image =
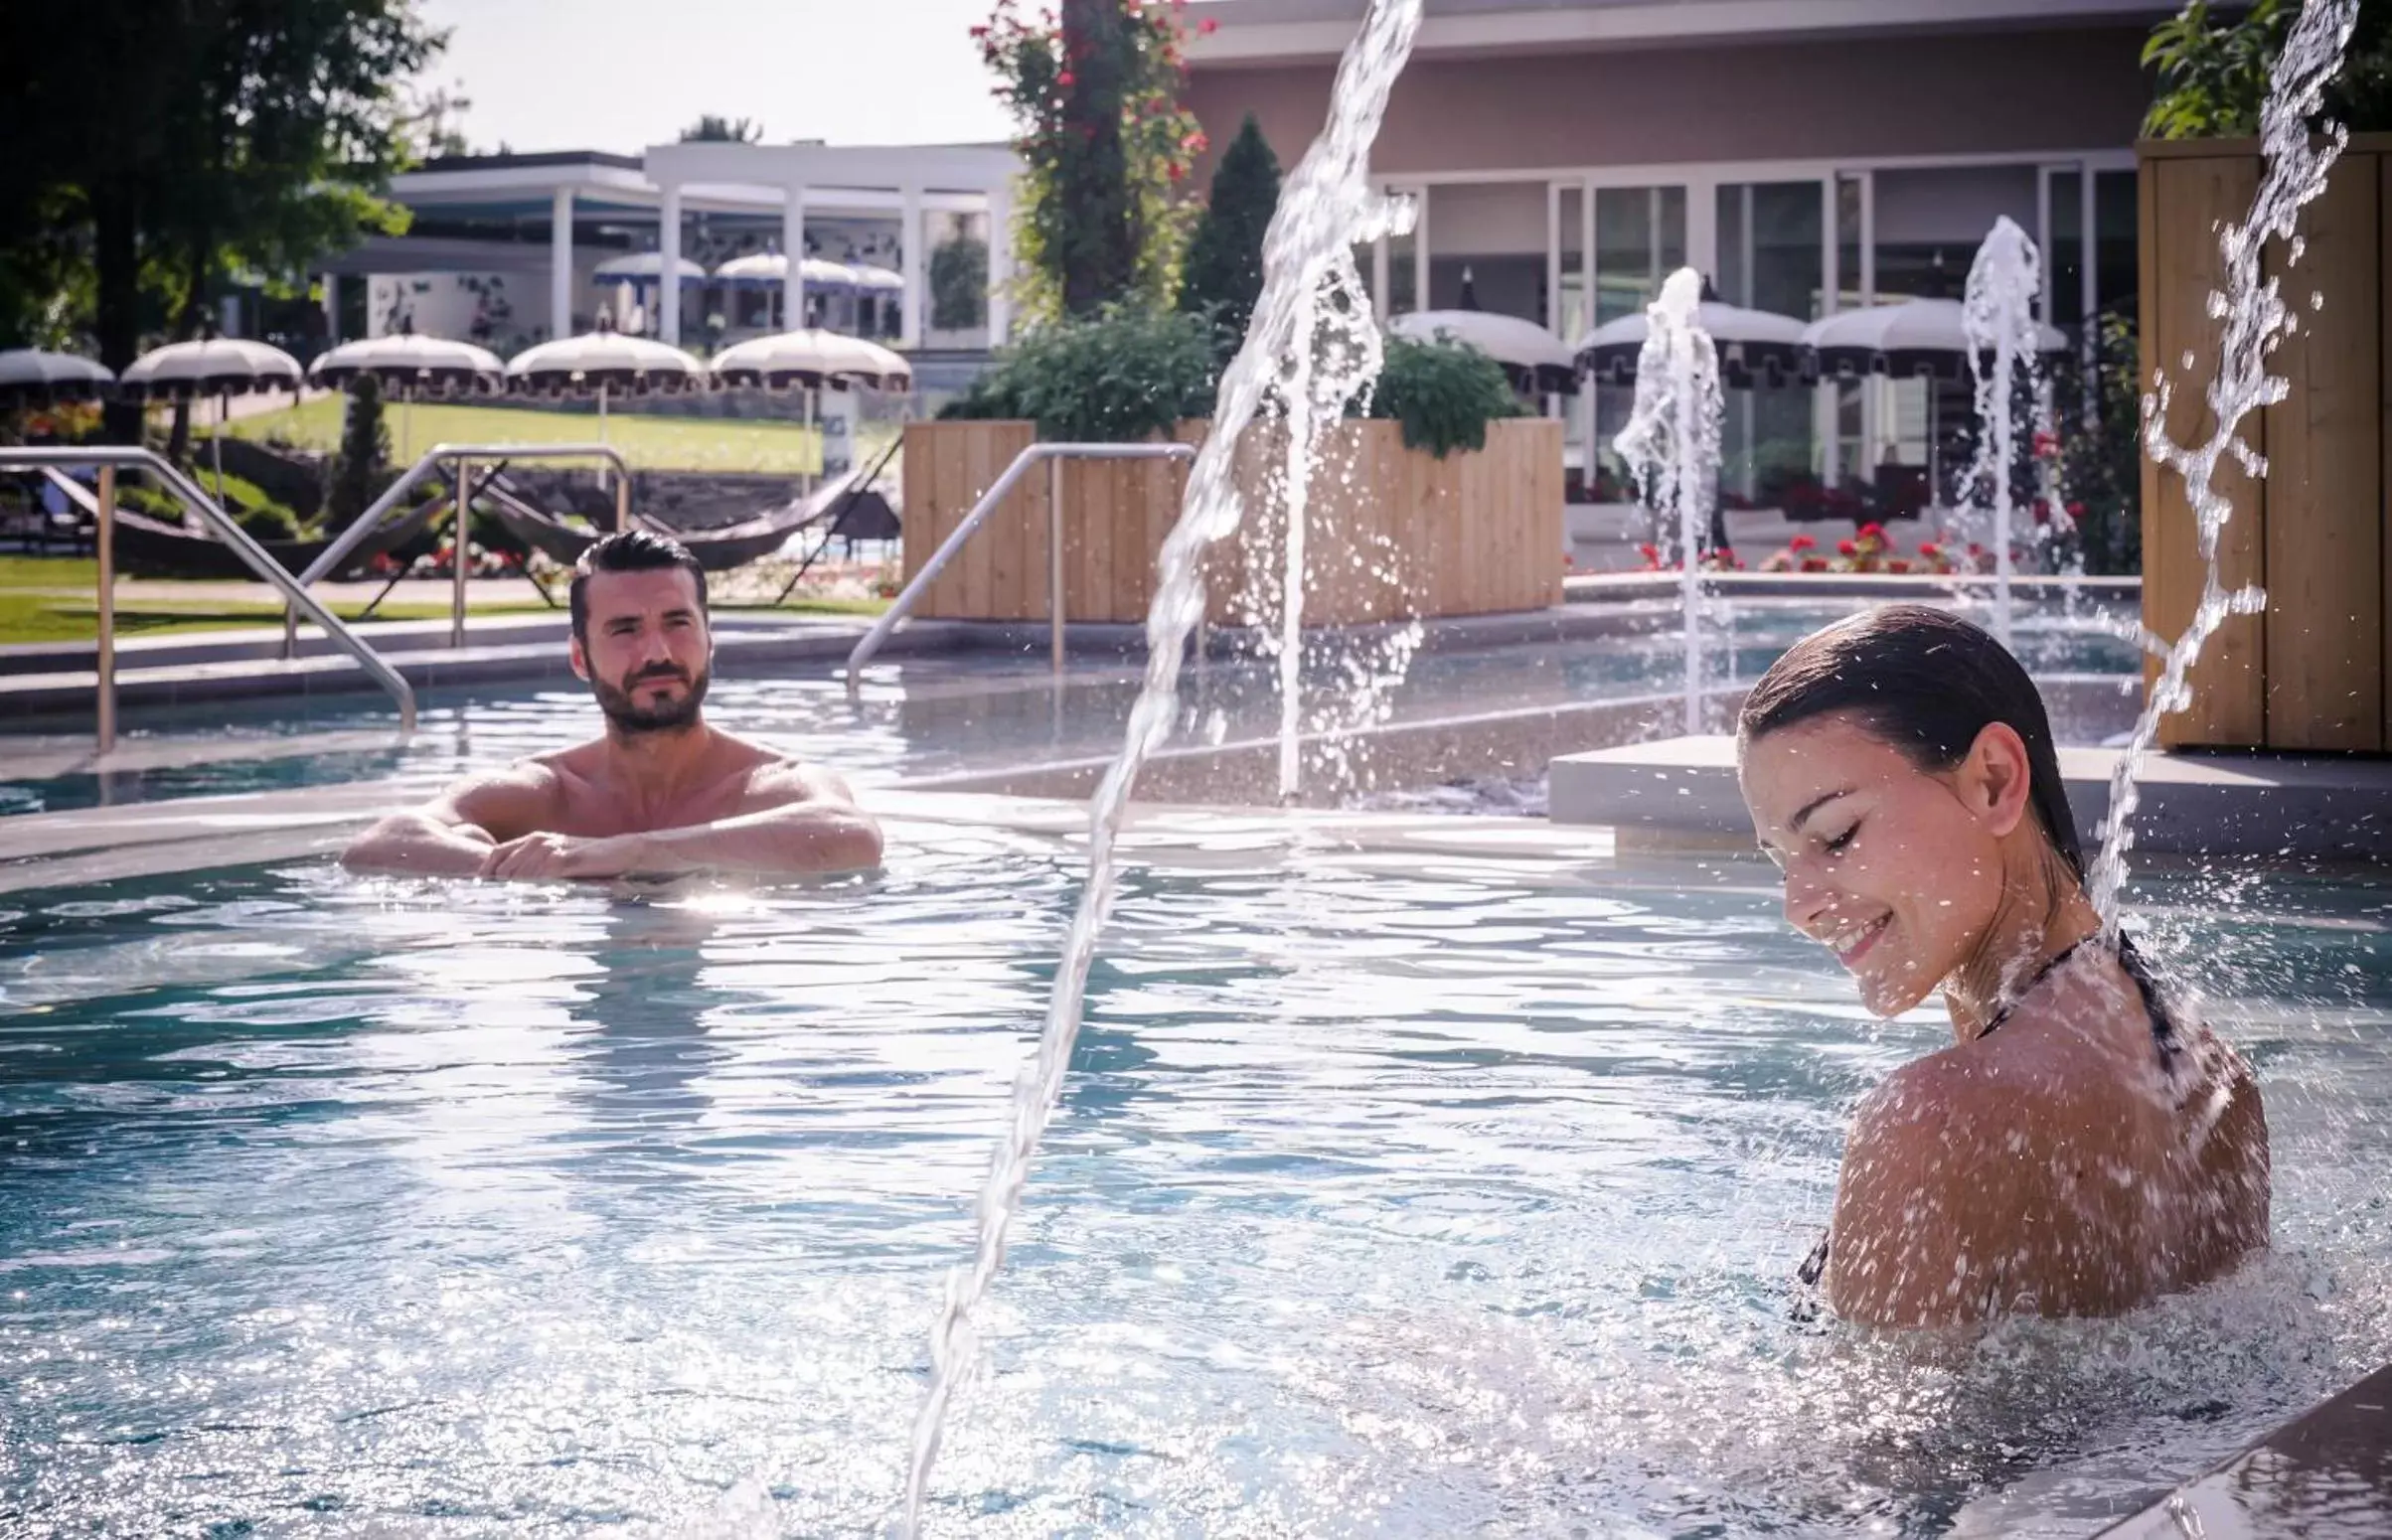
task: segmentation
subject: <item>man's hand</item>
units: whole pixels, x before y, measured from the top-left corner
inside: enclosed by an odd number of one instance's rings
[[[639,836],[602,839],[586,839],[541,831],[496,846],[483,860],[479,875],[490,880],[605,879],[627,875],[640,869],[638,858],[643,841]]]

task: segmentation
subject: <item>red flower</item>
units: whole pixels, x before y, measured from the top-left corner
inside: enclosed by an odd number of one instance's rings
[[[1828,562],[1824,557],[1809,556],[1802,559],[1800,570],[1804,572],[1823,572],[1828,570]]]
[[[1070,71],[1066,70],[1059,73],[1056,77],[1057,86],[1068,88],[1075,84],[1075,75]]]
[[[1881,525],[1874,522],[1862,524],[1856,533],[1858,539],[1883,539],[1884,532]]]
[[[2065,510],[2072,519],[2081,519],[2085,511],[2085,505],[2080,501],[2071,501],[2065,505]]]
[[[1839,555],[1847,557],[1857,556],[1857,546],[1855,540],[1839,540],[1836,548]]]
[[[1788,549],[1797,552],[1808,551],[1816,548],[1817,542],[1813,536],[1806,534],[1796,534],[1789,542]]]
[[[1647,542],[1637,545],[1638,551],[1650,562],[1659,561],[1659,548],[1653,543]]]
[[[1218,24],[1216,18],[1206,17],[1199,22],[1197,29],[1199,36],[1209,36],[1216,32]]]
[[[1936,558],[1941,556],[1942,552],[1940,545],[1934,541],[1921,542],[1918,552],[1921,556],[1929,558]]]
[[[1981,557],[1986,553],[1985,548],[1980,542],[1970,542],[1967,547],[1967,553],[1974,557]]]
[[[1890,559],[1887,564],[1887,571],[1894,573],[1908,573],[1911,569],[1911,562],[1905,558],[1896,557]]]

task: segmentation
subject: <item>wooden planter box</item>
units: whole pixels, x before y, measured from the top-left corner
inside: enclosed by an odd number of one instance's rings
[[[2382,218],[2392,211],[2392,134],[2354,135],[2321,196],[2304,212],[2305,256],[2285,273],[2284,291],[2301,327],[2275,354],[2271,368],[2291,382],[2291,396],[2245,421],[2244,440],[2269,460],[2269,476],[2259,485],[2230,465],[2219,476],[2236,509],[2221,545],[2221,572],[2228,588],[2260,582],[2269,596],[2264,615],[2231,618],[2213,638],[2194,672],[2192,706],[2162,725],[2162,742],[2174,746],[2379,751],[2391,748],[2392,632],[2384,618],[2392,583],[2392,263],[2388,263]],[[2218,224],[2246,219],[2262,170],[2257,140],[2146,142],[2139,146],[2142,379],[2164,367],[2175,386],[2167,428],[2180,444],[2205,435],[2212,421],[2203,392],[2218,352],[2220,323],[2206,314],[2207,296],[2219,283]],[[2204,580],[2195,526],[2181,480],[2145,460],[2142,483],[2145,623],[2168,639],[2182,633]]]
[[[1350,625],[1548,607],[1562,599],[1562,424],[1539,418],[1491,423],[1487,448],[1444,458],[1405,449],[1394,421],[1347,421],[1331,430],[1306,520],[1307,625]],[[1161,543],[1179,517],[1188,466],[1168,461],[1073,461],[1063,466],[1065,621],[1141,623],[1153,601]],[[1042,468],[1028,476],[928,589],[915,614],[946,619],[1041,621],[1048,617],[1050,477]],[[909,580],[1036,433],[1020,420],[908,423],[904,444],[905,561]],[[1275,432],[1257,428],[1240,447],[1238,477],[1249,511],[1237,537],[1214,547],[1207,565],[1207,615],[1212,624],[1277,623],[1281,515],[1269,478],[1280,453]],[[1200,445],[1209,424],[1190,421],[1178,436]]]

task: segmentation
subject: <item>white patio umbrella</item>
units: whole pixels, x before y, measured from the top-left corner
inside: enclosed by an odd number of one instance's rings
[[[107,393],[117,377],[98,363],[78,356],[32,349],[0,351],[0,406],[95,399]]]
[[[802,329],[749,340],[725,350],[713,361],[712,372],[717,383],[726,386],[800,390],[804,401],[803,420],[810,428],[816,417],[817,391],[826,386],[841,387],[859,384],[885,390],[910,390],[912,380],[909,361],[892,351],[870,342],[821,329]]]
[[[1425,342],[1448,340],[1471,346],[1504,366],[1515,388],[1537,392],[1576,393],[1577,374],[1569,349],[1547,329],[1529,320],[1500,313],[1466,309],[1415,312],[1395,317],[1388,324],[1389,333]]]
[[[1804,329],[1803,342],[1813,353],[1823,374],[1884,373],[1898,376],[1931,375],[1946,379],[1968,379],[1971,347],[1965,328],[1962,301],[1942,299],[1913,299],[1841,312],[1814,322]],[[2038,346],[2042,353],[2065,352],[2068,340],[2055,326],[2037,324]]]
[[[224,501],[221,440],[230,395],[288,388],[296,398],[303,382],[303,370],[292,356],[263,342],[208,335],[196,340],[166,345],[142,355],[118,378],[118,393],[135,400],[178,400],[215,395],[220,405],[211,436],[217,500]]]
[[[615,257],[601,262],[593,269],[593,280],[600,283],[627,284],[637,287],[658,285],[663,271],[663,254],[656,250]],[[703,281],[707,275],[703,265],[687,257],[677,258],[676,270],[682,282]]]
[[[1923,377],[1935,382],[1968,382],[1972,345],[1965,327],[1963,302],[1949,299],[1911,299],[1837,313],[1810,324],[1803,334],[1819,375],[1852,378],[1871,373],[1900,377]],[[1929,487],[1941,488],[1940,394],[1932,383],[1927,389]],[[2037,352],[2051,354],[2067,351],[2067,338],[2057,328],[2037,322]]]
[[[777,292],[785,286],[789,258],[782,252],[760,252],[728,260],[716,269],[716,279],[731,286]],[[804,289],[829,293],[857,293],[863,288],[857,270],[839,262],[813,257],[801,258],[800,275]],[[781,322],[802,321],[803,317],[781,316]]]
[[[1781,385],[1800,381],[1808,370],[1808,358],[1803,342],[1805,322],[1779,314],[1706,300],[1697,306],[1697,321],[1715,344],[1724,385],[1743,389],[1762,384]],[[1575,352],[1576,367],[1606,384],[1633,385],[1647,333],[1647,318],[1642,308],[1593,329],[1579,339]]]
[[[606,442],[607,405],[611,393],[680,393],[704,388],[706,378],[697,363],[677,346],[613,330],[602,320],[598,330],[538,345],[509,360],[505,372],[510,388],[522,394],[558,396],[595,394],[598,404],[599,442]],[[602,487],[609,480],[602,466],[600,476]]]
[[[911,385],[910,364],[903,356],[872,342],[820,329],[803,329],[747,340],[723,351],[713,360],[711,372],[718,385],[776,389],[793,387],[814,388],[826,384],[860,383],[879,389],[908,390]]]
[[[317,357],[307,368],[309,381],[333,388],[343,388],[360,376],[369,376],[399,392],[401,404],[399,457],[402,465],[408,459],[410,405],[419,391],[444,394],[491,393],[505,388],[505,366],[494,353],[468,343],[413,334],[410,317],[399,333],[342,344]]]

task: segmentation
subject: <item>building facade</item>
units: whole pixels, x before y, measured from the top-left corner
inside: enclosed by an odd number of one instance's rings
[[[1976,248],[1998,216],[2015,220],[2044,252],[2043,317],[2075,334],[2104,311],[2132,318],[2138,277],[2134,144],[2152,89],[2138,56],[2151,27],[2174,6],[2110,0],[1429,0],[1413,57],[1394,88],[1372,158],[1374,179],[1417,203],[1414,230],[1359,254],[1381,313],[1474,305],[1535,320],[1568,341],[1651,300],[1666,273],[1692,264],[1724,300],[1803,319],[1907,297],[1959,297]],[[1192,47],[1191,104],[1218,147],[1250,112],[1285,164],[1299,156],[1324,124],[1337,59],[1362,11],[1360,0],[1212,0],[1191,9],[1216,26]],[[1925,467],[1931,423],[1966,419],[1929,398],[1930,383],[1905,379],[1739,392],[1728,413],[1729,482],[1750,493],[1801,469],[1831,485],[1872,481],[1883,467]],[[1604,441],[1626,413],[1626,392],[1606,387],[1569,413],[1572,465],[1602,470]]]

